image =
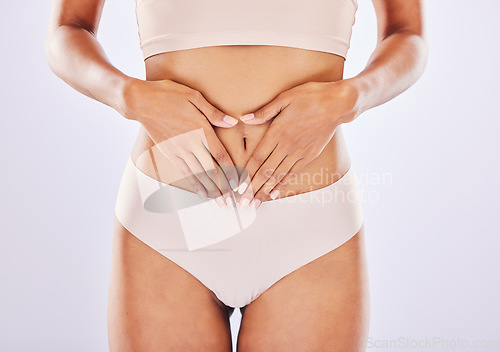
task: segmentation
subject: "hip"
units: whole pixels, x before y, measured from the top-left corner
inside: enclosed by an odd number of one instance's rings
[[[358,232],[363,222],[363,213],[355,170],[351,166],[339,179],[327,186],[319,188],[313,191],[264,202],[259,209],[245,208],[219,208],[213,199],[202,200],[195,194],[162,182],[142,172],[129,157],[121,180],[115,207],[116,217],[125,228],[153,248],[169,248],[175,252],[188,252],[200,248],[227,249],[233,254],[248,252],[249,248],[255,248],[255,255],[262,250],[261,245],[267,241],[274,243],[280,242],[279,248],[289,247],[291,255],[299,242],[312,240],[308,233],[314,234],[314,246],[323,251],[343,243]],[[297,237],[290,242],[293,232]],[[319,246],[322,240],[327,241]]]

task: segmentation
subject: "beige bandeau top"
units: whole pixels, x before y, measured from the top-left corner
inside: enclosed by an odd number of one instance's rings
[[[211,46],[232,45],[268,45],[292,47],[326,52],[346,57],[349,48],[352,31],[358,6],[357,0],[210,0],[136,0],[136,12],[140,45],[144,59],[159,53]]]

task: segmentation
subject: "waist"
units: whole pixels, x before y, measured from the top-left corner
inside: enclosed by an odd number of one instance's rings
[[[164,53],[152,56],[146,60],[146,80],[159,80],[170,79],[200,91],[208,102],[220,110],[236,118],[255,111],[271,101],[280,93],[293,87],[309,81],[334,81],[342,79],[344,59],[337,55],[323,52],[278,46],[250,46],[222,46],[201,48]],[[347,171],[350,162],[340,126],[330,142],[319,156],[305,167],[297,179],[297,183],[289,185],[286,193],[291,195],[319,188],[335,182],[335,176],[339,177]],[[273,120],[260,125],[250,125],[240,122],[232,128],[222,128],[214,126],[214,131],[225,148],[236,166],[243,168],[271,124]],[[136,159],[154,144],[142,126],[131,156],[134,163],[146,173],[153,170],[149,164]]]

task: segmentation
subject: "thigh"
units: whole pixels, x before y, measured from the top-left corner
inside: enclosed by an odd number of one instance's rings
[[[144,351],[231,351],[231,338],[229,322],[230,312],[218,300],[213,293],[192,275],[167,258],[146,245],[124,228],[115,217],[115,224],[109,294],[108,311],[108,338],[111,352],[116,351],[124,352],[129,351],[139,352]]]
[[[239,352],[322,351],[332,351],[353,352],[365,351],[369,322],[369,300],[368,277],[364,244],[364,225],[359,232],[343,245],[291,273],[280,280],[242,310],[242,320],[237,344]]]

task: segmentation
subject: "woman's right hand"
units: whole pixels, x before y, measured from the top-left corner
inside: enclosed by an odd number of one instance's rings
[[[208,196],[215,199],[220,207],[225,204],[234,205],[234,192],[238,183],[238,175],[232,160],[224,147],[213,130],[212,125],[220,127],[230,128],[237,124],[238,120],[226,115],[207,101],[200,92],[185,85],[170,80],[148,81],[133,79],[125,90],[125,110],[124,117],[140,122],[169,164],[168,184],[177,183],[183,184],[203,199]]]

